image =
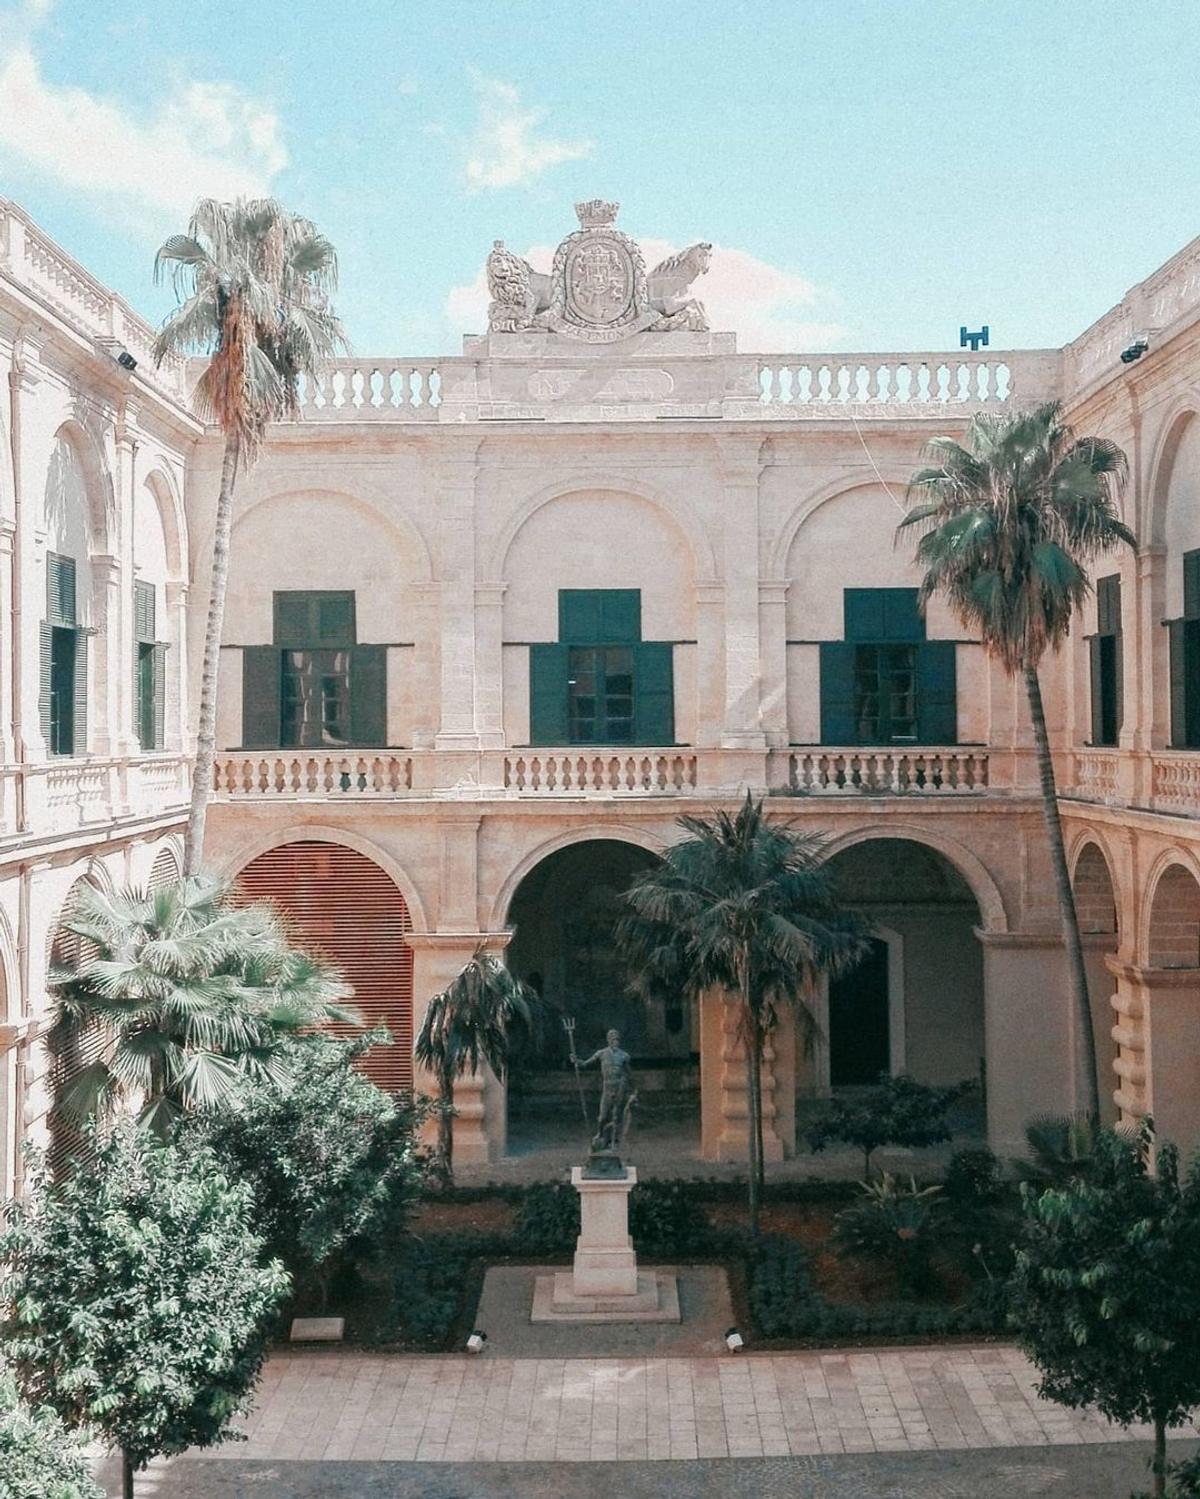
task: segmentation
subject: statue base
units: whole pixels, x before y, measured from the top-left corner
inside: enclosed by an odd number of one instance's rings
[[[592,1170],[598,1156],[590,1157],[587,1168],[572,1167],[572,1184],[580,1195],[581,1227],[571,1273],[548,1274],[536,1278],[531,1320],[537,1322],[573,1321],[578,1322],[680,1321],[676,1276],[659,1272],[639,1272],[628,1228],[628,1200],[637,1179],[636,1167],[624,1167],[614,1153],[598,1153],[604,1167]]]

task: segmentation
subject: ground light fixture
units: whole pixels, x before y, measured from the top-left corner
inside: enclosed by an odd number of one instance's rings
[[[744,1347],[744,1340],[736,1327],[732,1327],[727,1330],[724,1340],[728,1350],[732,1353],[736,1353]]]
[[[487,1339],[486,1332],[479,1330],[473,1330],[466,1341],[467,1351],[475,1355],[482,1353]]]

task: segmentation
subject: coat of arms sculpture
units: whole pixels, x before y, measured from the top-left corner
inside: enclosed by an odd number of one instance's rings
[[[692,282],[710,268],[712,245],[701,241],[662,262],[648,273],[638,244],[614,227],[620,205],[597,199],[575,205],[581,227],[558,245],[550,274],[540,273],[497,240],[486,264],[491,301],[488,312],[490,332],[515,332],[544,328],[584,342],[607,343],[643,331],[707,331],[709,326],[703,303],[687,294]]]

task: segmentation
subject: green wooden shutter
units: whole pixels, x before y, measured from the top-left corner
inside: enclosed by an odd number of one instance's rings
[[[165,711],[167,644],[157,642],[153,647],[153,747],[156,751],[165,747]]]
[[[47,553],[47,618],[53,626],[73,627],[77,624],[76,575],[76,564],[73,558],[54,553]]]
[[[1171,747],[1188,748],[1188,699],[1186,631],[1187,621],[1183,618],[1168,621]]]
[[[642,745],[668,746],[675,744],[673,684],[673,646],[666,642],[642,642],[635,647],[635,707],[634,730],[635,742]]]
[[[1119,633],[1113,637],[1113,685],[1115,734],[1114,742],[1118,741],[1123,722],[1123,641]]]
[[[561,746],[568,742],[568,691],[567,684],[569,648],[565,643],[533,643],[530,648],[530,743],[536,745]]]
[[[82,630],[75,630],[75,656],[74,665],[72,738],[70,753],[76,756],[86,755],[88,744],[88,653],[89,636]]]
[[[153,584],[140,580],[134,580],[134,634],[137,641],[143,643],[154,643],[156,635],[156,591]]]
[[[1096,586],[1097,610],[1097,632],[1102,635],[1115,635],[1121,633],[1121,592],[1119,575],[1110,575],[1098,580]]]
[[[601,590],[560,590],[558,595],[559,613],[558,639],[560,643],[596,644],[601,641]]]
[[[255,646],[242,647],[243,682],[242,687],[242,745],[247,748],[278,748],[280,741],[280,707],[281,651],[275,646]]]
[[[1183,614],[1186,619],[1200,618],[1200,548],[1184,553],[1183,558]]]
[[[957,743],[956,647],[953,641],[930,641],[917,647],[917,692],[918,738],[921,743],[934,746]]]
[[[1088,638],[1090,702],[1090,742],[1094,745],[1104,744],[1104,695],[1102,638],[1098,635]]]
[[[52,625],[48,622],[43,620],[39,625],[39,690],[38,703],[39,721],[44,744],[48,754],[51,746],[52,725],[51,704]]]
[[[820,643],[820,700],[821,740],[823,744],[850,745],[856,742],[854,715],[854,676],[856,648],[852,641],[826,641]]]
[[[316,627],[312,617],[311,594],[304,592],[286,591],[276,591],[273,596],[273,640],[275,645],[312,646],[316,641]]]
[[[596,641],[608,644],[635,644],[641,641],[641,590],[600,590],[600,633]]]
[[[322,645],[340,647],[354,644],[356,631],[355,608],[355,596],[351,591],[338,593],[316,594],[314,602],[316,633],[314,639]]]
[[[843,597],[844,619],[844,637],[846,641],[880,642],[885,639],[885,589],[846,588]]]
[[[883,595],[884,634],[882,639],[889,642],[921,642],[925,640],[925,621],[918,609],[918,590],[914,588],[887,588],[880,591]]]
[[[358,645],[350,649],[350,722],[351,740],[354,745],[379,747],[388,744],[387,721],[387,648],[383,645]]]

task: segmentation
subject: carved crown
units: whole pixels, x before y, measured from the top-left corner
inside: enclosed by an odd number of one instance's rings
[[[620,206],[618,202],[611,202],[600,199],[594,199],[574,205],[582,229],[591,229],[609,226],[615,222]]]

